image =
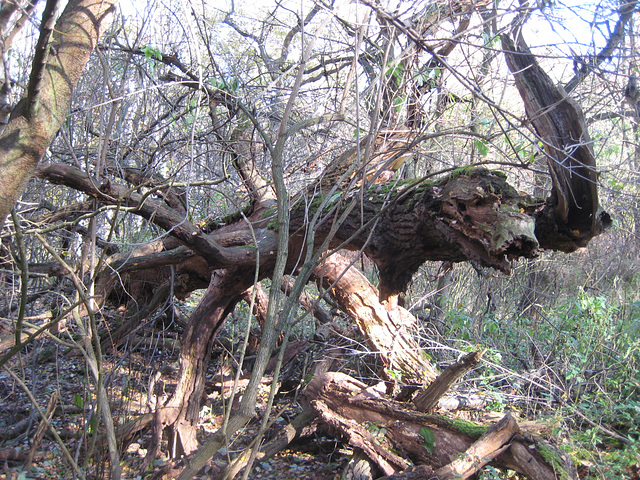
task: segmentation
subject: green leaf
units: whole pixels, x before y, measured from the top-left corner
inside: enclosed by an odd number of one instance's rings
[[[485,47],[493,47],[497,45],[500,41],[500,37],[498,36],[491,36],[485,32],[482,35],[483,42]]]
[[[423,426],[420,431],[420,435],[424,438],[424,446],[431,455],[433,452],[435,441],[433,430],[425,426]]]
[[[94,414],[90,417],[89,422],[89,433],[91,433],[95,432],[98,425],[98,416]]]
[[[79,408],[83,408],[84,404],[84,400],[82,396],[78,394],[76,394],[73,398],[73,404]]]
[[[398,81],[402,81],[404,67],[400,64],[391,67],[387,70],[386,75],[395,77]]]
[[[159,49],[146,45],[148,46],[144,46],[140,49],[144,54],[146,59],[150,59],[153,58],[158,60],[162,60],[162,54]]]
[[[406,95],[401,95],[399,96],[394,98],[393,100],[393,104],[397,112],[401,111],[404,105],[406,99]]]
[[[487,142],[479,139],[475,141],[475,145],[478,150],[479,154],[484,157],[488,154],[489,150],[489,146]]]

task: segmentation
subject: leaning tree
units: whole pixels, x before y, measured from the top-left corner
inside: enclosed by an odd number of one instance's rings
[[[19,98],[1,134],[0,219],[4,220],[33,175],[24,198],[34,201],[36,188],[63,187],[14,213],[5,230],[45,246],[47,256],[25,268],[23,290],[28,289],[27,271],[72,278],[78,294],[46,328],[72,317],[87,328],[88,348],[99,356],[102,348],[116,345],[170,300],[205,290],[183,327],[177,386],[166,403],[115,432],[106,407],[102,418],[113,435],[125,440],[144,427],[155,429],[153,455],[166,428],[173,456],[196,453],[179,478],[190,478],[255,414],[257,391],[278,341],[285,355],[287,335],[305,286],[311,281],[351,317],[373,351],[379,355],[387,379],[423,389],[412,407],[388,401],[353,378],[319,371],[307,388],[308,407],[298,424],[316,415],[344,434],[388,475],[404,478],[470,476],[490,460],[534,478],[555,478],[554,469],[572,470],[549,459],[542,444],[529,444],[509,417],[487,431],[465,431],[430,412],[436,399],[481,356],[470,356],[441,374],[424,353],[414,334],[416,318],[402,306],[402,296],[420,266],[429,261],[464,262],[509,273],[513,260],[536,257],[540,249],[574,252],[608,227],[612,220],[598,202],[598,168],[582,108],[573,95],[591,74],[607,74],[603,67],[619,50],[637,2],[620,2],[613,10],[611,34],[593,55],[572,60],[578,65],[563,87],[549,77],[553,66],[539,61],[526,43],[538,6],[523,5],[511,12],[494,3],[459,1],[449,3],[423,2],[401,11],[371,1],[352,5],[315,2],[296,12],[278,3],[258,22],[239,10],[221,11],[201,5],[173,6],[172,23],[152,22],[160,7],[151,3],[141,18],[123,10],[109,28],[106,20],[116,2],[69,1],[58,17],[58,1],[46,2],[30,67],[13,82]],[[253,370],[238,408],[200,449],[195,435],[212,347],[226,319],[242,299],[249,299],[260,319],[261,335]],[[34,14],[34,1],[2,5],[5,78],[9,84],[13,62],[8,46]],[[548,173],[548,195],[539,199],[510,185],[506,175],[534,176],[542,158]],[[127,307],[126,319],[107,343],[99,338],[97,313],[113,302]],[[348,251],[361,253],[378,267],[379,283],[375,285],[358,271]],[[385,423],[390,433],[383,444],[359,427],[366,422]],[[37,336],[17,330],[12,352]],[[117,445],[110,442],[112,473],[118,477]],[[483,462],[450,460],[463,451]],[[268,300],[259,286],[269,279]]]

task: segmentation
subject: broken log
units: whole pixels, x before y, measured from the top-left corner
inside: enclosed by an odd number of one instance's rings
[[[426,478],[415,476],[419,472],[433,471],[431,478],[467,478],[488,463],[497,467],[512,469],[532,480],[555,480],[559,478],[576,479],[575,471],[567,458],[541,440],[530,435],[520,435],[516,422],[508,416],[490,428],[460,419],[418,412],[401,403],[385,398],[378,390],[342,373],[330,372],[313,378],[305,390],[305,397],[324,423],[347,440],[349,444],[362,450],[375,462],[385,475],[395,479]],[[516,443],[519,447],[512,449]]]
[[[417,410],[424,412],[429,412],[437,405],[442,396],[467,372],[479,364],[485,350],[470,353],[454,364],[446,368],[426,389],[421,392],[414,398],[413,402]]]
[[[508,413],[498,422],[491,427],[472,445],[461,455],[449,464],[436,470],[435,474],[442,480],[446,480],[454,478],[466,479],[473,475],[497,456],[509,447],[509,442],[513,436],[519,432],[519,428],[514,418]]]

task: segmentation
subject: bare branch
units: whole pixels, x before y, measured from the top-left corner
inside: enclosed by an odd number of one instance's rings
[[[35,49],[29,83],[27,89],[27,118],[31,119],[36,113],[42,80],[49,55],[51,46],[50,45],[55,19],[55,13],[58,4],[58,0],[47,0],[43,14],[40,29],[40,35]]]
[[[598,54],[589,58],[589,62],[582,62],[574,76],[565,84],[564,89],[567,93],[571,93],[577,86],[581,82],[595,69],[606,60],[611,58],[615,50],[623,41],[625,34],[625,26],[631,20],[633,12],[636,9],[638,0],[619,0],[620,4],[618,10],[619,18],[613,31],[608,39],[606,44]]]

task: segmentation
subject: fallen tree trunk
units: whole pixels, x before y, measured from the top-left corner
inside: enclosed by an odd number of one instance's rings
[[[304,392],[308,402],[325,423],[347,440],[349,444],[362,450],[372,459],[389,478],[423,478],[426,473],[437,479],[468,478],[488,463],[499,468],[509,468],[527,476],[531,480],[554,480],[558,478],[577,479],[575,471],[565,455],[544,442],[540,439],[520,432],[515,420],[508,415],[502,420],[489,428],[459,419],[452,419],[442,416],[421,413],[411,409],[407,405],[387,399],[376,390],[344,374],[331,372],[313,378]]]
[[[291,210],[289,257],[288,268],[295,268],[301,253],[309,246],[303,244],[308,218],[323,209],[315,230],[315,249],[329,236],[331,248],[339,247],[363,252],[379,266],[381,280],[380,287],[382,300],[404,291],[416,271],[427,260],[442,260],[458,262],[473,260],[484,266],[510,272],[510,258],[535,257],[539,244],[534,234],[536,212],[541,203],[519,193],[507,183],[503,175],[483,169],[461,169],[434,183],[415,181],[408,183],[374,186],[366,191],[363,203],[357,189],[329,198],[313,194],[305,201],[299,198]],[[59,164],[38,167],[37,175],[41,178],[82,191],[104,203],[125,205],[169,232],[206,261],[210,269],[246,267],[255,267],[258,249],[261,271],[268,275],[277,255],[277,226],[271,222],[275,211],[257,207],[248,218],[207,233],[149,194],[139,194],[124,186],[111,183],[98,188],[96,180],[72,166]],[[157,269],[158,263],[152,259],[162,256],[167,265],[185,258],[158,253],[143,260]],[[343,215],[343,219],[336,223],[336,215]],[[252,230],[258,242],[255,246]]]
[[[584,245],[607,225],[606,215],[597,214],[594,161],[580,110],[554,89],[549,95],[540,94],[548,85],[544,72],[527,67],[535,63],[533,58],[513,49],[506,53],[527,108],[527,112],[544,143],[554,183],[554,195],[545,203],[520,194],[506,182],[504,176],[484,169],[459,169],[430,184],[424,181],[399,182],[341,191],[329,196],[323,190],[305,189],[291,202],[288,267],[294,273],[308,249],[317,249],[327,239],[330,248],[344,248],[365,253],[378,266],[381,275],[378,293],[353,268],[346,269],[330,258],[316,273],[353,317],[375,351],[380,353],[388,370],[400,370],[405,381],[426,384],[436,377],[435,368],[423,356],[411,333],[413,317],[395,305],[394,297],[405,290],[413,275],[425,261],[471,261],[509,273],[511,260],[519,257],[531,258],[537,254],[539,246],[570,251]],[[181,268],[192,259],[196,279],[187,280],[185,294],[211,278],[206,295],[190,319],[183,339],[179,385],[169,403],[180,414],[164,418],[162,424],[174,424],[185,453],[196,449],[195,424],[212,340],[241,295],[253,283],[255,269],[260,268],[258,278],[265,278],[272,274],[277,254],[278,223],[274,221],[273,203],[258,195],[242,219],[211,230],[187,220],[179,199],[154,198],[161,186],[131,188],[114,182],[99,182],[70,165],[53,164],[38,168],[38,177],[82,191],[105,204],[116,204],[160,226],[185,246],[176,248],[175,255],[159,251],[145,257],[148,266],[181,262]],[[394,430],[400,449],[437,469],[451,464],[448,454],[457,455],[468,450],[477,438],[455,434],[433,422],[422,426],[415,431]],[[411,467],[411,462],[372,441],[361,423],[341,429],[390,475]],[[439,433],[439,443],[452,442],[440,459],[428,453],[424,442],[415,442],[423,426]],[[396,417],[404,414],[387,411],[377,413],[368,421],[358,405],[343,418],[358,418],[364,422]],[[305,245],[309,219],[317,216],[314,227],[315,245]],[[411,425],[421,425],[413,412],[406,418]],[[318,403],[319,412],[335,411]],[[526,59],[530,64],[517,65],[513,62]],[[340,422],[327,414],[327,422]],[[528,70],[535,71],[537,76],[528,76]],[[560,152],[572,152],[559,159]]]
[[[372,351],[377,353],[385,364],[387,377],[401,378],[403,382],[423,385],[435,380],[438,371],[425,356],[414,335],[417,325],[415,317],[405,309],[396,305],[388,309],[380,302],[378,291],[349,261],[335,253],[314,270],[314,275],[325,287],[345,312],[350,315],[367,341]]]
[[[349,209],[349,205],[358,205],[361,197],[348,192],[324,203],[310,201],[292,209],[289,266],[293,270],[306,247],[301,234],[310,215],[321,208],[323,215],[316,228],[316,245],[330,236],[330,246],[362,251],[379,265],[381,281],[379,294],[354,267],[346,270],[344,262],[329,258],[316,272],[345,310],[353,316],[375,352],[380,353],[388,370],[398,370],[407,383],[427,384],[438,375],[412,337],[412,316],[393,304],[392,297],[405,289],[414,272],[427,260],[473,261],[508,272],[510,267],[509,259],[521,256],[530,257],[537,253],[538,241],[534,233],[535,223],[541,204],[515,191],[502,176],[483,169],[462,169],[432,184],[418,183],[375,186],[367,191],[360,208]],[[254,270],[259,265],[261,279],[270,274],[277,252],[274,246],[277,234],[269,223],[274,211],[255,209],[246,222],[236,222],[207,234],[191,223],[171,232],[199,255],[185,263],[181,248],[176,249],[183,268],[192,263],[199,267],[193,271],[212,271],[233,262],[234,268],[216,271],[208,292],[192,316],[182,341],[180,383],[169,404],[181,412],[179,419],[173,416],[163,419],[165,425],[174,424],[185,452],[196,450],[195,427],[210,343],[236,301],[253,282]],[[99,187],[84,174],[67,165],[49,165],[38,170],[41,177],[82,190],[105,203],[122,203],[165,228],[183,221],[183,217],[159,200],[114,184]],[[157,257],[174,264],[176,256],[162,250],[142,257],[157,269]],[[253,246],[248,221],[259,241]],[[334,221],[339,213],[344,217],[337,231]]]

